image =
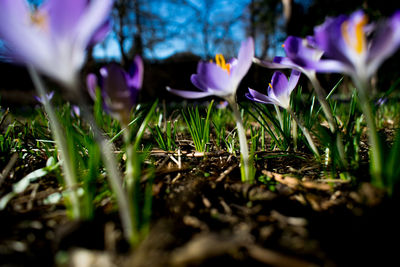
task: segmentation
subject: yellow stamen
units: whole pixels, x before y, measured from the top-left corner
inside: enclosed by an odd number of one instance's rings
[[[229,75],[230,73],[230,64],[227,64],[225,60],[225,59],[222,54],[217,54],[215,57],[216,64],[224,70],[228,72]]]
[[[284,48],[285,46],[285,44],[280,45]]]
[[[359,54],[364,51],[366,42],[366,38],[364,33],[363,28],[367,23],[367,17],[363,16],[361,20],[360,20],[356,23],[354,31],[355,31],[355,39],[351,38],[349,34],[349,22],[347,21],[343,22],[341,29],[343,37],[346,43],[351,47]]]
[[[272,85],[273,84],[269,83],[269,87],[272,89],[273,89]]]
[[[31,13],[30,17],[31,23],[43,29],[47,29],[47,18],[46,14],[43,13],[39,11],[35,11]]]

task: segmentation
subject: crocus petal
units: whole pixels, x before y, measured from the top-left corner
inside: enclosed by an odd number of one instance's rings
[[[86,82],[87,87],[88,91],[88,92],[90,96],[93,100],[96,100],[96,89],[98,85],[97,78],[95,74],[91,73],[87,75]]]
[[[179,90],[173,89],[169,87],[166,87],[167,91],[168,91],[176,95],[180,96],[184,98],[190,99],[194,99],[201,98],[213,95],[213,92],[199,92],[189,91]]]
[[[79,21],[87,6],[88,2],[87,0],[71,0],[65,1],[49,0],[40,7],[48,11],[52,34],[59,36],[64,36],[69,35]]]
[[[393,54],[398,48],[400,44],[400,11],[398,11],[385,23],[379,24],[375,32],[378,33],[374,37],[371,44],[367,60],[368,68],[368,77],[374,74],[383,61]]]
[[[27,23],[29,22],[30,9],[25,0],[2,0],[0,3],[0,21],[2,22],[6,22],[0,25],[1,28],[5,30],[5,29],[10,28],[10,24],[13,25],[17,25]]]
[[[271,80],[272,89],[274,93],[275,96],[278,97],[286,92],[286,91],[288,87],[288,80],[286,76],[281,72],[277,71],[278,72],[274,72],[274,73]]]
[[[314,48],[316,47],[311,47],[308,43],[307,39],[303,39],[298,37],[290,36],[284,41],[284,46],[286,54],[289,58],[299,58],[297,57],[304,58],[310,60],[319,60],[321,57],[323,53],[321,50]]]
[[[78,106],[74,105],[72,105],[72,109],[71,111],[72,115],[76,117],[80,117],[80,108]]]
[[[234,82],[238,84],[243,78],[251,67],[253,56],[254,58],[254,42],[252,38],[248,38],[246,41],[242,42],[238,55],[236,67],[231,71],[231,75],[234,80]]]
[[[254,101],[262,103],[271,104],[279,104],[276,100],[276,99],[270,97],[260,93],[250,88],[248,88],[249,91],[250,92],[245,94],[246,97],[251,100]]]
[[[129,86],[136,89],[136,90],[142,88],[144,69],[143,62],[141,57],[137,55],[136,57],[135,55],[134,61],[131,66],[129,70],[129,75],[127,75],[127,80],[128,86]]]
[[[336,60],[331,60],[325,59],[327,60],[321,60],[317,62],[314,62],[310,61],[306,62],[306,68],[314,70],[318,72],[329,73],[329,72],[338,73],[353,73],[354,71],[352,67],[340,61]]]
[[[294,89],[296,87],[300,77],[301,74],[302,73],[296,70],[292,70],[291,75],[289,79],[288,86],[288,90],[289,96]]]
[[[260,65],[261,66],[269,68],[278,69],[285,69],[290,68],[298,70],[302,72],[303,72],[304,69],[295,63],[290,59],[287,57],[278,57],[278,56],[274,58],[273,61],[262,60],[255,58],[253,60],[255,63]]]
[[[22,0],[2,0],[0,3],[0,35],[5,44],[16,61],[30,65],[47,75],[62,82],[69,87],[75,86],[77,75],[84,62],[85,50],[91,39],[92,41],[97,31],[107,21],[113,2],[112,0],[94,0],[89,2],[85,0],[77,0],[67,1],[49,0],[40,6],[38,10],[32,13],[26,1]]]
[[[102,86],[104,91],[112,98],[112,96],[110,96],[115,94],[115,96],[122,92],[128,92],[129,94],[129,89],[126,83],[126,78],[125,80],[126,75],[125,74],[127,73],[116,64],[110,64],[106,67],[104,67],[100,69],[100,73],[102,77]]]
[[[207,86],[202,79],[199,79],[199,75],[195,74],[192,74],[190,79],[193,84],[194,85],[199,89],[202,91],[207,92],[208,89]]]
[[[218,91],[225,91],[231,87],[231,80],[227,71],[224,70],[215,64],[213,63],[204,62],[200,62],[198,65],[197,71],[198,75],[198,79],[203,81],[203,83],[208,85],[208,88]]]
[[[0,38],[4,41],[6,46],[8,47],[12,57],[19,62],[28,62],[33,65],[37,65],[38,68],[43,69],[48,63],[52,61],[49,51],[51,52],[53,48],[49,42],[43,41],[44,37],[42,33],[31,24],[31,13],[26,1],[22,0],[2,0],[0,3]]]
[[[339,60],[347,64],[352,65],[348,58],[348,52],[349,48],[343,39],[342,30],[342,24],[349,18],[346,16],[340,16],[337,18],[328,18],[325,23],[319,26],[315,27],[314,32],[315,40],[316,44],[320,49],[324,51],[324,55],[330,58],[334,59]]]
[[[108,20],[114,1],[112,0],[91,0],[85,11],[85,15],[81,17],[81,18],[76,26],[77,35],[76,38],[76,42],[80,49],[86,48],[92,39],[97,30],[105,24]]]
[[[105,108],[110,111],[114,116],[125,124],[126,124],[129,119],[129,114],[135,103],[138,91],[138,89],[134,89],[129,87],[127,83],[126,78],[127,73],[117,64],[110,64],[100,69],[100,73],[102,78],[102,92]]]
[[[88,45],[88,46],[92,46],[103,41],[111,30],[111,24],[110,20],[108,20],[101,26],[96,31],[92,37]]]

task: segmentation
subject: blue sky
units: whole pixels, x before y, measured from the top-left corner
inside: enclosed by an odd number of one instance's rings
[[[198,31],[193,25],[183,25],[182,30],[192,34],[189,36],[178,36],[167,41],[158,43],[151,51],[145,50],[145,57],[150,58],[161,59],[166,58],[178,52],[191,52],[204,57],[204,51],[199,43],[201,39],[200,33],[192,33]],[[211,2],[215,5],[209,15],[209,17],[214,24],[223,23],[226,19],[239,17],[246,12],[246,8],[252,0],[215,0]],[[183,6],[171,6],[171,1],[158,0],[144,2],[151,11],[164,18],[169,21],[175,22],[179,24],[188,20],[193,19],[194,14],[189,11]],[[100,44],[95,47],[94,54],[96,58],[109,60],[113,59],[117,60],[121,57],[115,37],[111,34],[104,43]],[[229,36],[222,36],[219,38],[229,38],[235,40],[237,48],[239,45],[240,41],[246,38],[245,26],[244,21],[235,21],[229,32]],[[200,9],[204,9],[204,4],[208,0],[188,0],[191,4]],[[279,44],[275,44],[275,47],[269,52],[275,55],[283,55],[284,53]],[[296,3],[301,3],[306,10],[313,0],[295,0]],[[225,47],[212,47],[216,54],[227,48]],[[237,49],[233,48],[232,52],[236,54]],[[283,33],[279,33],[281,37],[284,37]],[[218,31],[214,34],[218,35]]]
[[[193,34],[189,37],[178,36],[167,41],[158,43],[150,52],[146,50],[145,57],[150,58],[161,59],[166,58],[178,52],[191,52],[199,55],[203,55],[202,46],[197,44],[200,39],[199,33],[192,33],[198,30],[192,25],[184,25],[182,30]],[[242,16],[251,0],[214,0],[212,12],[210,12],[209,17],[216,26],[219,22],[223,23],[224,20]],[[141,3],[146,5],[151,11],[168,20],[178,23],[182,23],[190,19],[195,14],[185,11],[185,7],[176,5],[171,7],[171,1],[159,0],[152,1],[145,1]],[[94,56],[99,59],[112,60],[119,60],[121,56],[120,54],[119,47],[114,35],[111,33],[107,39],[102,43],[97,45],[94,49]],[[229,32],[229,36],[222,36],[219,38],[230,38],[235,40],[238,46],[239,42],[246,38],[245,26],[243,21],[235,21]],[[200,9],[205,9],[204,3],[208,0],[187,0],[194,6]],[[306,9],[313,0],[295,0],[295,2],[301,3]],[[274,49],[274,53],[283,54],[283,51],[278,44]],[[215,53],[220,53],[225,47],[217,47],[212,48],[216,50]],[[28,0],[37,4],[44,2],[41,0]],[[238,49],[232,49],[237,50],[231,52],[236,53]],[[218,35],[218,31],[214,34]]]
[[[184,52],[189,51],[193,53],[201,55],[203,51],[201,51],[199,46],[193,45],[193,40],[189,40],[178,36],[167,41],[159,43],[151,53],[144,54],[147,57],[160,59],[168,57],[178,52]],[[235,1],[219,0],[214,2],[214,6],[213,11],[210,15],[210,17],[214,23],[218,23],[218,20],[222,20],[233,17],[239,17],[243,13],[250,0],[239,0]],[[118,44],[111,34],[104,43],[97,45],[94,50],[94,54],[96,58],[109,59],[114,59],[118,60],[121,56],[119,50]],[[161,5],[155,2],[154,10],[157,14],[166,18],[181,23],[193,16],[193,13],[187,13],[186,15],[169,17],[171,16],[168,4],[165,3]],[[239,40],[243,40],[246,36],[243,23],[239,21],[235,22],[230,31],[231,35],[229,38],[233,38]],[[192,4],[200,8],[203,8],[204,1],[191,0]],[[181,30],[185,31],[194,32],[193,25]]]

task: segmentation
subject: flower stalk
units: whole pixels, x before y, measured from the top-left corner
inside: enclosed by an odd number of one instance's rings
[[[338,151],[341,162],[346,169],[348,166],[348,164],[343,143],[341,136],[337,128],[337,123],[336,123],[328,103],[326,100],[325,92],[318,80],[316,76],[316,71],[309,71],[305,73],[309,79],[313,87],[319,102],[325,115],[331,132],[336,138],[335,143],[336,141],[336,146]]]
[[[302,131],[305,137],[313,152],[318,159],[320,159],[320,155],[316,146],[312,139],[312,138],[307,128],[304,127],[302,123],[299,119],[295,114],[291,108],[288,108],[287,110],[295,121]]]
[[[382,146],[379,138],[377,129],[375,121],[375,117],[372,110],[369,98],[366,92],[370,92],[369,91],[368,81],[354,80],[358,89],[358,94],[360,102],[360,105],[366,120],[368,130],[368,134],[370,151],[370,173],[374,184],[379,187],[384,187],[383,174],[383,163]]]
[[[139,226],[139,220],[138,222],[139,214],[139,205],[137,197],[138,193],[139,193],[138,188],[139,183],[138,179],[140,176],[136,173],[139,169],[135,145],[131,141],[131,135],[129,129],[124,130],[124,141],[126,148],[126,161],[125,180],[129,203],[133,203],[130,206],[132,217],[132,223],[131,227],[132,231],[130,240],[131,244],[135,245],[139,243],[140,239]]]
[[[110,141],[103,133],[98,126],[92,114],[88,108],[88,104],[82,99],[84,99],[83,95],[78,95],[77,98],[79,102],[79,106],[81,110],[82,115],[90,127],[93,132],[96,141],[100,148],[101,155],[107,172],[108,173],[107,177],[110,184],[111,188],[115,195],[118,204],[119,212],[123,229],[124,236],[128,241],[132,240],[134,236],[133,229],[134,229],[133,225],[132,204],[128,197],[126,192],[123,188],[122,183],[122,178],[119,171],[117,167],[118,165],[114,155],[114,149]]]
[[[234,97],[231,98],[233,99],[227,99],[228,102],[233,112],[234,117],[236,122],[238,136],[239,138],[240,151],[242,163],[243,164],[241,167],[243,171],[241,172],[245,175],[242,175],[242,180],[243,182],[252,183],[254,176],[253,178],[252,162],[251,158],[249,154],[246,133],[242,117],[239,110],[238,105],[234,99]]]
[[[56,142],[61,158],[64,174],[65,182],[67,187],[69,191],[68,197],[71,202],[72,210],[72,217],[76,219],[81,219],[82,215],[81,210],[81,204],[76,190],[77,188],[77,179],[73,162],[68,147],[67,141],[64,135],[64,131],[61,126],[54,110],[47,95],[46,89],[37,71],[32,65],[28,65],[28,71],[31,77],[46,112],[48,116],[53,135],[53,137]]]

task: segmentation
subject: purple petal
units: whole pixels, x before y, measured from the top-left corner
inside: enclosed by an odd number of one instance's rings
[[[43,70],[45,65],[53,61],[51,55],[52,47],[50,43],[44,38],[44,34],[34,27],[31,23],[31,13],[26,1],[22,0],[2,0],[0,3],[0,37],[5,44],[9,51],[8,51],[13,58],[20,62],[27,63],[37,66],[41,70]]]
[[[51,93],[46,94],[47,99],[50,100],[54,97],[55,92],[53,91],[49,92]]]
[[[87,6],[88,2],[87,0],[69,0],[65,1],[55,0],[48,0],[45,4],[41,6],[41,9],[45,9],[48,13],[50,21],[50,26],[52,34],[59,36],[68,36],[75,28],[85,10]]]
[[[248,71],[250,69],[254,55],[254,42],[252,38],[251,37],[246,40],[247,41],[242,42],[238,55],[237,64],[235,68],[231,70],[231,75],[235,82],[238,83],[241,81]]]
[[[315,32],[315,40],[316,44],[320,49],[324,51],[324,55],[332,59],[336,59],[345,63],[351,65],[351,63],[348,59],[347,55],[349,48],[346,44],[343,38],[342,29],[342,25],[348,18],[345,16],[340,16],[334,19],[328,18],[323,25],[315,27],[314,34]]]
[[[311,46],[306,39],[298,38],[300,37],[289,36],[285,41],[284,45],[286,54],[289,58],[294,59],[299,58],[307,60],[312,60],[316,61],[320,59],[323,53],[322,51],[316,48]],[[312,42],[314,45],[315,41],[309,38]]]
[[[26,23],[26,19],[30,18],[30,10],[25,0],[4,0],[0,1],[0,21],[2,22],[0,25],[1,33],[8,28],[10,31],[14,29],[10,29],[10,25],[19,25],[25,23]]]
[[[87,87],[88,91],[88,92],[90,96],[93,100],[96,100],[96,89],[98,85],[97,78],[95,74],[91,73],[87,75],[86,82]]]
[[[93,46],[103,41],[111,30],[111,24],[110,19],[103,24],[103,25],[98,28],[92,37],[89,43],[89,46]]]
[[[213,93],[211,92],[202,92],[186,91],[173,89],[169,87],[166,87],[167,91],[184,98],[190,99],[194,99],[201,98],[213,95]]]
[[[274,99],[270,97],[260,93],[250,88],[248,88],[249,91],[250,92],[245,94],[246,97],[251,100],[254,101],[262,103],[271,104],[278,104],[278,102]]]
[[[72,109],[71,111],[72,115],[76,117],[80,117],[80,108],[78,106],[74,105],[72,105]]]
[[[278,97],[283,94],[285,94],[288,90],[288,80],[286,76],[281,72],[277,71],[278,72],[274,72],[274,73],[271,80],[272,89],[275,96]]]
[[[224,70],[215,64],[213,63],[203,62],[199,62],[197,70],[198,80],[201,80],[203,84],[207,85],[208,88],[218,91],[224,91],[228,90],[231,86],[231,79],[227,71]]]
[[[127,76],[127,80],[128,86],[138,89],[141,89],[143,81],[144,68],[142,59],[139,55],[135,56],[134,60],[129,70],[129,74]]]
[[[327,60],[321,60],[317,62],[313,62],[311,61],[307,62],[305,68],[317,71],[317,72],[330,73],[328,72],[339,73],[353,73],[353,71],[352,67],[347,64],[345,64],[342,62],[335,60],[331,60],[325,59]]]
[[[289,79],[288,88],[288,90],[287,90],[289,94],[294,90],[299,80],[301,74],[302,73],[296,70],[292,70],[291,75]]]
[[[208,89],[206,84],[204,84],[203,80],[199,79],[199,76],[196,74],[192,74],[190,79],[191,79],[192,84],[196,86],[196,87],[202,91],[207,92]]]
[[[133,88],[128,86],[126,78],[127,74],[119,65],[115,64],[111,64],[106,67],[103,67],[100,71],[102,78],[102,89],[104,97],[104,101],[107,106],[112,112],[117,113],[125,113],[130,111],[135,103],[138,92],[138,88]]]
[[[103,81],[102,88],[108,95],[118,94],[118,92],[129,92],[129,90],[128,86],[126,82],[126,73],[119,65],[115,64],[109,64],[108,66],[101,68],[100,72]]]
[[[114,1],[112,0],[97,0],[95,1],[91,1],[86,9],[84,14],[81,18],[76,26],[77,35],[76,38],[77,45],[81,49],[86,48],[98,30],[108,21],[110,14]]]
[[[392,55],[398,48],[400,44],[400,11],[398,11],[388,20],[378,26],[376,30],[376,34],[372,40],[367,60],[368,68],[368,74],[369,76],[375,73],[378,68],[382,63],[386,59]]]
[[[302,68],[296,64],[290,59],[286,57],[275,57],[271,63],[271,61],[256,59],[254,59],[254,62],[264,67],[278,69],[283,69],[292,68],[297,69],[301,71]]]

